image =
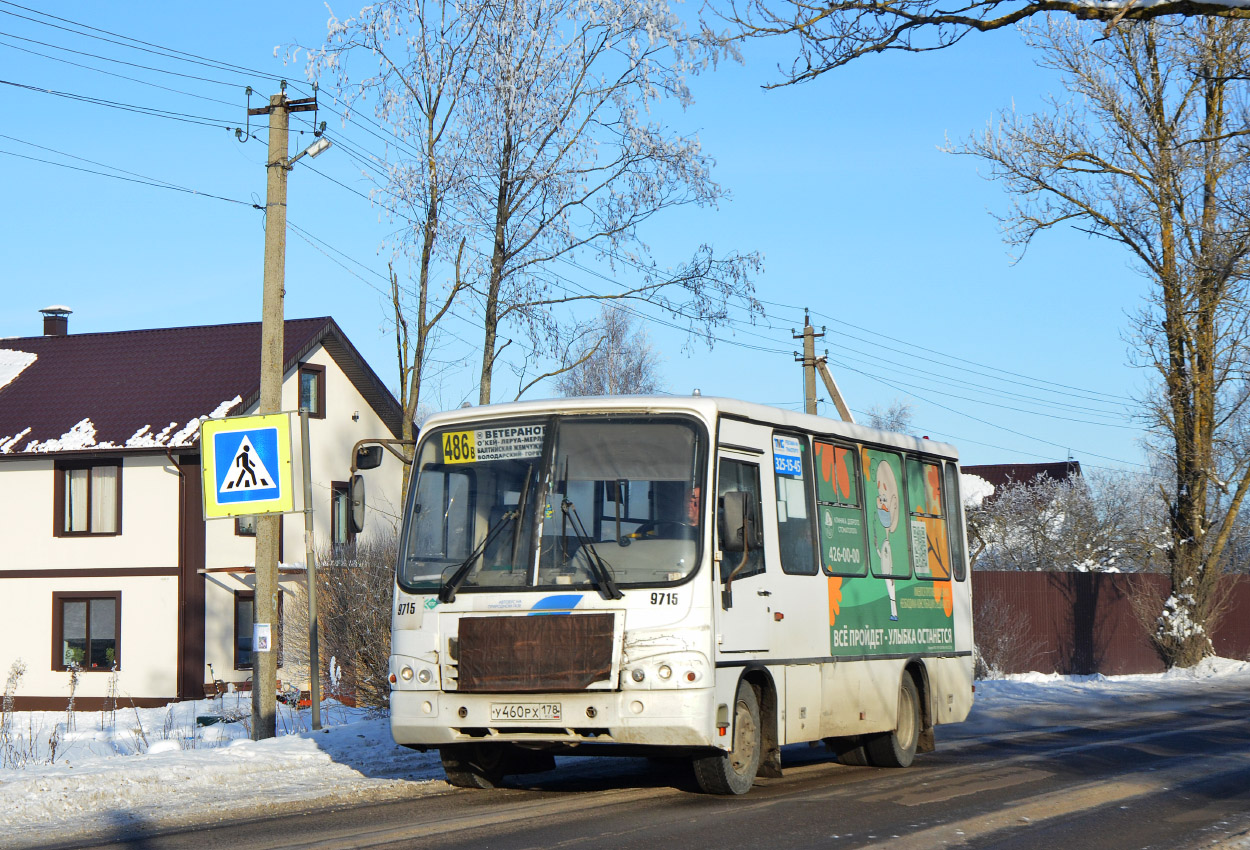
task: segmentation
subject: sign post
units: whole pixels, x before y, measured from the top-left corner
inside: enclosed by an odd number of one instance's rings
[[[276,656],[271,636],[278,632],[271,621],[277,617],[277,514],[293,511],[292,465],[290,416],[282,413],[204,421],[201,427],[201,460],[205,519],[245,515],[260,515],[257,540],[252,705],[254,739],[270,738],[275,734],[276,708]]]
[[[309,409],[301,407],[300,412],[302,472],[305,524],[306,572],[308,594],[310,688],[311,723],[313,730],[321,730],[320,712],[319,627],[317,601],[317,572],[314,548],[314,530],[311,473],[309,425]]]

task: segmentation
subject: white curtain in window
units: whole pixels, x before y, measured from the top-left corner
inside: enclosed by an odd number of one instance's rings
[[[88,497],[90,482],[90,469],[72,469],[65,471],[65,505],[64,530],[68,532],[84,532],[89,530],[88,519]]]
[[[115,466],[99,466],[91,468],[93,488],[91,514],[91,530],[95,533],[115,533],[117,529],[117,512],[118,476],[119,468]]]

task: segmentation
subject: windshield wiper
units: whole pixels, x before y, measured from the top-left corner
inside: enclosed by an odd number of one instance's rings
[[[519,506],[518,509],[506,512],[488,530],[482,541],[461,563],[440,589],[438,596],[441,603],[450,603],[454,601],[456,592],[470,573],[473,566],[509,522],[514,521],[520,516]]]
[[[581,545],[588,553],[589,572],[594,580],[601,595],[606,599],[622,599],[623,594],[615,583],[607,565],[597,552],[591,538],[586,532],[574,505],[569,499],[564,499],[561,506],[563,515],[571,520],[572,527]]]

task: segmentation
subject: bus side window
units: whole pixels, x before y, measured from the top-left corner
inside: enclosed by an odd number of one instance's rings
[[[949,580],[951,576],[941,468],[938,463],[908,457],[906,462],[912,558],[912,568],[916,577],[937,580]]]
[[[863,576],[867,574],[868,560],[864,536],[864,515],[861,497],[859,457],[857,449],[816,441],[814,454],[817,473],[817,503],[816,518],[818,522],[821,560],[826,575]]]
[[[717,487],[717,505],[718,511],[722,510],[723,498],[726,493],[739,491],[749,493],[754,505],[756,519],[762,518],[761,505],[759,469],[756,464],[723,458],[719,464]],[[746,551],[746,564],[734,574],[734,581],[765,571],[762,547]],[[729,576],[742,562],[743,552],[726,551],[722,548],[720,552],[721,558],[721,573],[720,579],[723,584]]]
[[[777,504],[778,537],[782,571],[788,574],[814,575],[818,572],[813,535],[812,476],[811,454],[806,439],[799,436],[773,435],[775,485]]]
[[[966,577],[966,568],[964,534],[964,526],[959,483],[959,471],[954,463],[948,461],[945,465],[945,493],[947,509],[947,515],[950,519],[949,532],[950,559],[953,566],[953,576],[958,581],[964,581]]]
[[[886,578],[906,578],[910,576],[909,538],[911,533],[905,520],[906,512],[902,458],[898,453],[865,448],[863,452],[864,487],[868,510],[867,515],[869,558],[874,576]]]

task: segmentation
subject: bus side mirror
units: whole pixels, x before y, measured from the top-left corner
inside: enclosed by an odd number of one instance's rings
[[[361,475],[353,475],[349,484],[349,524],[354,535],[364,531],[366,498],[365,494],[365,481]],[[378,446],[379,455],[381,450]]]
[[[383,458],[383,447],[379,445],[372,445],[359,448],[356,453],[355,466],[356,470],[367,470],[376,468],[381,465]]]

